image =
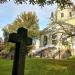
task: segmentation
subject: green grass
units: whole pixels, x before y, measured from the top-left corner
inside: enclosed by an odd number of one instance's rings
[[[28,58],[27,57],[25,68],[25,75],[75,75],[75,60],[70,60],[72,59],[66,60],[60,60],[62,61],[58,60],[45,59],[37,58],[30,58],[32,59]],[[12,62],[14,61],[8,60],[0,59],[0,75],[11,75],[12,67]]]

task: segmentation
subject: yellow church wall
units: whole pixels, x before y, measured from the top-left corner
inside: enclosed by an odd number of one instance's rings
[[[71,18],[70,13],[71,12],[72,14],[72,9],[68,8],[66,9],[62,9],[64,10],[58,9],[56,14],[57,20],[58,21],[63,21],[68,19]],[[63,15],[65,16],[61,17],[61,13],[65,14]]]
[[[68,20],[65,22],[72,25],[75,26],[75,18],[72,19]]]

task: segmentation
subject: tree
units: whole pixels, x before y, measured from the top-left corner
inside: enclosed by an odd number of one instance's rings
[[[71,0],[13,0],[15,3],[20,4],[26,3],[27,5],[27,3],[35,5],[36,4],[38,4],[40,6],[48,5],[52,4],[57,3],[62,7],[64,7],[66,5],[71,5],[71,3],[72,5]],[[0,0],[0,3],[3,3],[9,1],[11,0]]]
[[[8,32],[10,33],[15,31],[15,33],[17,29],[21,27],[27,28],[29,33],[29,36],[33,37],[31,38],[38,37],[39,33],[39,30],[38,21],[37,17],[35,13],[29,12],[27,13],[25,12],[23,13],[17,17],[15,21],[10,25],[8,25]]]
[[[4,39],[4,43],[5,47],[4,45],[4,50],[9,51],[11,51],[9,50],[13,48],[14,50],[14,44],[9,43],[8,40],[9,35],[8,28],[6,27],[4,28],[3,29],[3,33]]]
[[[25,13],[26,12],[23,13],[16,18],[16,19],[12,24],[8,25],[3,29],[4,33],[5,49],[5,50],[10,51],[10,52],[14,50],[14,44],[10,43],[7,42],[9,41],[7,41],[9,36],[9,32],[10,33],[16,32],[17,29],[21,27],[27,28],[28,30],[29,36],[31,36],[33,38],[38,38],[39,32],[38,20],[36,14],[31,12]],[[29,49],[33,47],[28,47],[28,49]]]
[[[3,29],[4,34],[3,32],[4,39],[5,44],[8,40],[9,33],[7,29],[8,28],[3,28]]]

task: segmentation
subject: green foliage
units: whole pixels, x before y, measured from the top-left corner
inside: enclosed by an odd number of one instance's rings
[[[25,13],[26,12],[23,13],[17,17],[15,21],[14,22],[3,29],[4,35],[3,33],[4,37],[5,45],[5,50],[9,51],[13,51],[11,49],[13,48],[14,51],[14,47],[13,44],[9,43],[8,42],[9,33],[17,32],[16,31],[17,29],[21,27],[27,28],[28,30],[28,35],[33,38],[37,37],[36,38],[39,36],[39,31],[38,20],[36,14],[31,12]]]
[[[75,61],[69,60],[52,60],[48,59],[34,58],[30,58],[32,59],[28,58],[26,59],[25,70],[25,75],[75,75]],[[13,62],[10,60],[8,60],[0,59],[0,75],[11,75],[12,66]]]
[[[8,51],[9,52],[13,52],[11,51],[15,50],[15,45],[11,43],[7,42],[5,44],[4,50]]]
[[[18,4],[23,4],[23,3],[26,3],[26,4],[29,3],[29,4],[33,4],[33,5],[38,4],[39,6],[50,5],[50,4],[58,3],[62,7],[64,7],[65,5],[71,5],[72,4],[71,0],[13,0],[14,2]],[[8,0],[0,0],[0,3],[4,3],[4,2],[7,2]],[[9,0],[10,1],[10,0]]]
[[[4,45],[4,50],[9,51],[11,51],[11,49],[14,45],[13,44],[8,42],[9,34],[8,29],[7,28],[3,28],[3,32],[4,40],[5,47]]]
[[[15,31],[15,33],[17,29],[21,27],[27,28],[29,33],[29,36],[33,37],[37,37],[39,33],[39,30],[38,21],[37,17],[35,13],[29,12],[27,13],[25,12],[23,13],[16,18],[16,19],[12,24],[8,26],[8,30],[9,32],[10,33]]]
[[[8,28],[3,28],[3,32],[4,40],[5,44],[8,40],[9,33],[7,29]]]

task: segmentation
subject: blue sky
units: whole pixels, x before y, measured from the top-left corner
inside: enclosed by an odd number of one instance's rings
[[[26,12],[30,11],[35,12],[36,12],[37,17],[38,15],[39,22],[39,26],[41,30],[46,27],[49,21],[49,19],[51,12],[55,11],[56,9],[56,5],[54,5],[50,6],[52,5],[46,6],[42,8],[36,5],[32,6],[34,5],[25,4],[21,5],[13,4],[15,3],[11,1],[3,4],[0,4],[0,37],[4,36],[3,35],[2,33],[3,33],[1,30],[2,28],[8,24],[10,24],[16,19],[17,15],[19,15],[25,11]],[[75,3],[75,0],[73,0],[74,1]]]
[[[1,4],[0,7],[0,23],[1,27],[5,27],[4,26],[11,23],[16,19],[17,15],[19,15],[23,12],[25,11],[28,12],[29,11],[36,12],[37,17],[38,15],[40,28],[41,29],[45,28],[43,27],[47,25],[48,19],[50,16],[50,12],[51,14],[52,10],[53,12],[56,7],[55,5],[51,6],[46,6],[42,8],[36,5],[32,6],[34,5],[30,5],[26,4],[28,5],[25,4],[21,5],[17,5],[12,2],[8,2],[8,3]]]

